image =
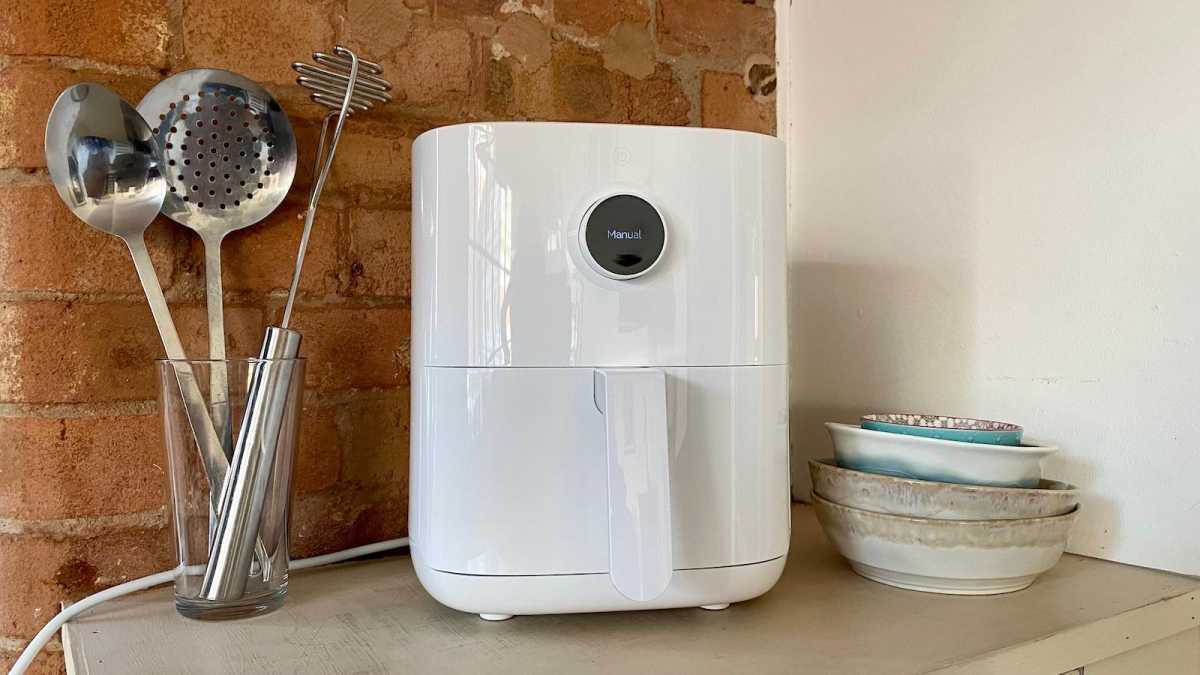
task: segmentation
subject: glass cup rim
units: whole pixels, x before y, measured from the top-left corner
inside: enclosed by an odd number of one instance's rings
[[[302,363],[307,361],[307,357],[299,356],[301,357],[282,358],[241,357],[235,358],[218,359],[204,358],[195,358],[177,359],[163,358],[155,359],[155,363],[164,366],[173,364],[206,365],[217,363],[229,364],[234,363]]]

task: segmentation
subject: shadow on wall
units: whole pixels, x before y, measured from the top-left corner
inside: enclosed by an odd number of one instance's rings
[[[1103,471],[1101,463],[1087,458],[1081,452],[1083,446],[1068,439],[1030,437],[1025,440],[1058,446],[1060,451],[1048,459],[1043,476],[1075,483],[1079,488],[1079,506],[1080,516],[1072,527],[1071,538],[1068,544],[1068,552],[1075,552],[1071,542],[1096,542],[1096,553],[1081,552],[1085,555],[1097,555],[1102,558],[1111,555],[1105,542],[1121,541],[1121,524],[1120,509],[1116,500],[1097,491],[1095,486],[1098,478]]]
[[[809,500],[811,487],[806,460],[833,456],[833,448],[823,422],[857,423],[862,414],[885,411],[937,412],[970,415],[972,373],[980,344],[976,331],[979,306],[974,276],[979,255],[982,216],[977,212],[978,171],[969,148],[931,143],[926,135],[880,134],[869,118],[823,107],[825,98],[813,97],[799,117],[805,124],[791,137],[797,141],[790,149],[789,278],[790,380],[793,499]],[[796,161],[808,157],[823,157],[823,162]]]
[[[793,261],[789,270],[791,282],[791,432],[793,499],[809,500],[811,488],[806,460],[833,456],[832,445],[823,423],[829,421],[857,423],[859,415],[874,411],[909,410],[941,410],[965,400],[972,341],[971,304],[963,266],[946,265],[931,269],[877,265]]]

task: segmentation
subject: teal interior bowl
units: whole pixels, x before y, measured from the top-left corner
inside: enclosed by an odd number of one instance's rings
[[[1020,444],[1023,431],[1022,427],[1011,423],[946,416],[910,414],[872,414],[862,416],[860,421],[862,429],[972,443],[1015,446]]]

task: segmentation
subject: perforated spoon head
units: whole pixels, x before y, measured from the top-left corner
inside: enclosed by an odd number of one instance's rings
[[[140,238],[159,212],[167,192],[166,181],[160,169],[157,142],[149,126],[136,109],[106,87],[93,83],[80,83],[71,86],[60,95],[52,109],[47,124],[45,143],[48,170],[59,195],[76,216],[93,227],[125,239]]]
[[[257,83],[235,73],[214,69],[197,69],[178,73],[154,86],[139,103],[138,110],[148,121],[161,146],[168,191],[162,208],[164,214],[204,236],[220,238],[226,233],[252,225],[269,215],[285,198],[296,172],[296,148],[294,134],[288,118],[274,97]]]

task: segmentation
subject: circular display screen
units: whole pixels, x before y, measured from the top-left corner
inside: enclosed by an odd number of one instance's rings
[[[656,263],[663,251],[666,239],[666,229],[661,215],[649,202],[637,196],[622,194],[605,198],[594,205],[589,212],[584,223],[584,246],[592,261],[610,276],[621,278],[636,276],[646,271]]]

